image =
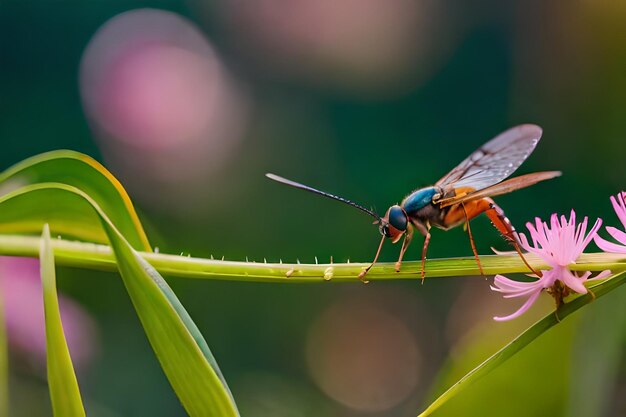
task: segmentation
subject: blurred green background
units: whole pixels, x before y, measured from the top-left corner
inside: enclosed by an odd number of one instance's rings
[[[527,220],[569,210],[617,223],[608,198],[625,187],[626,91],[626,5],[611,1],[561,3],[433,0],[165,1],[4,1],[0,5],[0,165],[5,168],[31,155],[58,148],[75,149],[100,159],[123,183],[136,204],[152,242],[162,252],[254,260],[320,262],[370,261],[379,238],[376,228],[357,210],[267,181],[264,172],[273,172],[383,210],[414,189],[434,182],[485,141],[517,123],[535,123],[545,128],[542,142],[520,171],[563,170],[563,177],[497,199],[519,230]],[[210,344],[244,416],[413,416],[436,394],[553,306],[547,294],[531,315],[512,323],[493,323],[490,317],[511,312],[517,305],[500,300],[481,276],[416,282],[304,285],[240,283],[175,279],[169,281]],[[624,291],[618,291],[579,313],[443,409],[438,415],[610,416],[626,414],[625,321],[611,318],[626,316]],[[148,344],[117,274],[65,269],[59,272],[60,290],[80,303],[95,319],[97,353],[77,371],[89,416],[167,416],[184,415]],[[14,416],[50,415],[44,371],[25,355],[12,351],[11,405]],[[467,236],[460,228],[445,233],[434,230],[429,257],[470,256]],[[485,218],[471,224],[480,254],[507,247]],[[400,247],[389,245],[383,249],[383,261],[395,261]],[[417,239],[405,259],[419,259],[421,240]]]

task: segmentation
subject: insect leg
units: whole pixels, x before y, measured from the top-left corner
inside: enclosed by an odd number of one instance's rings
[[[427,232],[425,236],[425,238],[422,250],[421,272],[421,276],[422,284],[424,283],[425,275],[425,265],[427,249],[430,241],[431,236],[429,232]]]
[[[471,231],[470,222],[466,208],[464,203],[461,203],[466,219],[466,221],[465,225],[466,225],[469,236],[471,247],[477,263],[480,272],[483,276],[485,275],[480,260],[479,256],[476,249],[474,239]]]
[[[406,233],[402,246],[398,260],[395,265],[395,270],[396,272],[400,272],[401,263],[405,252],[409,245],[410,245],[413,235],[413,229],[411,225],[409,223]]]
[[[479,204],[485,207],[484,211],[496,228],[501,232],[505,239],[512,243],[516,251],[524,263],[537,277],[541,277],[542,273],[531,266],[523,255],[519,241],[515,232],[515,229],[500,207],[490,198],[486,198],[479,200]]]
[[[378,258],[384,242],[386,238],[384,235],[383,235],[374,259],[370,265],[364,270],[359,273],[358,278],[364,283],[368,283],[369,281],[364,279],[365,276],[373,266],[376,262]]]

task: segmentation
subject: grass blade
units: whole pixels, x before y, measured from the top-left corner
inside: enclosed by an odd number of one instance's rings
[[[184,407],[191,416],[212,416],[237,417],[238,413],[230,392],[204,339],[182,305],[157,271],[139,256],[94,200],[77,188],[57,183],[45,183],[26,186],[0,197],[0,216],[18,207],[29,208],[29,221],[36,223],[57,219],[49,215],[50,201],[63,204],[63,208],[74,213],[88,213],[87,207],[91,211],[90,218],[95,220],[108,239],[124,283],[144,329],[165,374]]]
[[[43,230],[40,253],[41,273],[45,319],[48,383],[54,416],[63,417],[85,416],[85,413],[76,377],[71,360],[62,325],[57,294],[54,258],[50,242],[50,232],[47,223]]]
[[[89,195],[107,215],[111,221],[135,249],[150,252],[151,247],[128,194],[117,179],[101,164],[89,156],[69,150],[56,150],[28,158],[0,173],[0,195],[7,193],[21,187],[41,183],[61,183],[75,187]],[[92,214],[90,209],[85,213],[68,212],[51,207],[50,213],[54,213],[57,218],[51,232],[55,234],[61,233],[78,239],[102,243],[106,243],[106,238],[97,221],[83,221]],[[14,222],[3,221],[7,227],[14,228],[20,226],[23,231],[40,234],[41,229],[40,225],[21,221],[19,216]]]
[[[169,380],[188,413],[192,416],[238,416],[232,396],[219,368],[204,339],[191,319],[167,284],[154,268],[145,261],[111,229],[107,228],[123,280],[150,342]]]
[[[418,417],[425,417],[430,415],[466,387],[475,382],[492,371],[549,329],[558,323],[555,314],[551,313],[536,323],[521,334],[512,341],[475,368],[458,381],[442,394],[421,413]],[[626,282],[626,272],[622,272],[598,284],[591,288],[597,298],[601,297]],[[558,313],[561,320],[565,318],[585,305],[593,301],[593,297],[589,293],[575,299],[567,303],[560,308]]]

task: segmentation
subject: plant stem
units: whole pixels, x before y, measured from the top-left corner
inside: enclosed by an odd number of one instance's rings
[[[361,263],[304,264],[224,261],[165,254],[140,252],[138,253],[162,274],[179,277],[264,282],[319,282],[326,281],[337,282],[358,281],[358,274],[369,264]],[[52,244],[56,263],[61,266],[110,271],[117,271],[117,266],[113,254],[109,246],[61,239],[53,239]],[[481,275],[473,257],[426,260],[426,278]],[[609,269],[615,272],[626,270],[626,256],[603,253],[582,254],[578,264],[570,266],[572,270],[589,271],[598,271]],[[38,257],[39,237],[22,235],[0,235],[0,255],[34,257]],[[401,272],[395,273],[394,263],[377,263],[366,276],[369,281],[381,280],[420,279],[421,261],[409,261],[403,263]],[[485,275],[513,273],[528,273],[527,268],[517,255],[485,255],[480,257]],[[542,260],[530,254],[526,256],[532,266],[538,269],[549,268]]]

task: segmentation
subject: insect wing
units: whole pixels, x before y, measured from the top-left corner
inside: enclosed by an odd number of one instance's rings
[[[542,136],[542,129],[535,125],[527,124],[512,128],[502,133],[482,146],[474,152],[449,173],[437,182],[436,185],[442,187],[445,192],[460,188],[468,187],[476,190],[480,190],[500,182],[512,174],[525,160],[533,151]]]
[[[561,171],[547,171],[545,172],[539,172],[515,177],[501,182],[478,191],[459,196],[440,200],[437,202],[441,208],[462,203],[466,203],[488,197],[491,197],[508,193],[537,183],[543,181],[557,177],[561,175]]]

